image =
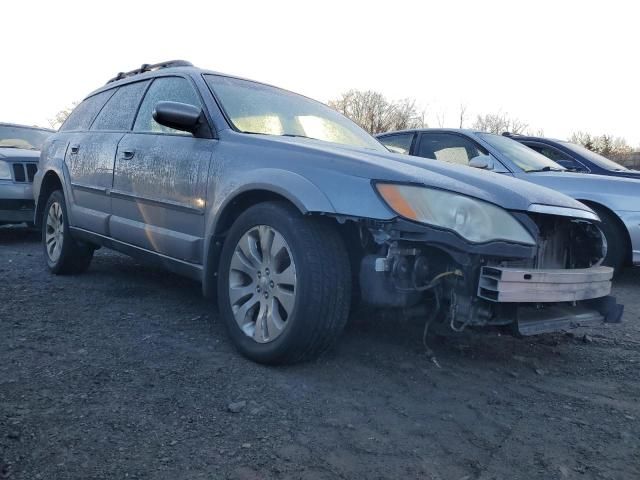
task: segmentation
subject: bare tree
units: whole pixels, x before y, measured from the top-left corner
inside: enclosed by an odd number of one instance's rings
[[[382,133],[387,131],[411,128],[419,128],[424,126],[424,112],[418,111],[415,100],[407,98],[393,102],[388,100],[381,93],[369,90],[365,91],[352,89],[344,93],[337,99],[329,101],[329,106],[343,114],[372,134]]]
[[[57,130],[64,122],[79,103],[80,102],[72,102],[71,106],[61,110],[52,118],[48,119],[48,124],[49,122],[50,127]]]
[[[633,152],[633,148],[627,143],[626,139],[606,134],[598,135],[592,135],[586,132],[579,131],[573,133],[569,140],[570,142],[579,144],[590,150],[600,154],[608,158],[618,161],[623,161]]]
[[[464,124],[466,116],[467,106],[466,104],[460,104],[459,117],[459,128],[464,128]]]
[[[513,134],[522,134],[527,132],[529,125],[521,120],[511,117],[507,114],[503,113],[491,113],[483,115],[478,115],[473,126],[474,129],[497,134],[501,134],[505,132],[509,132]]]

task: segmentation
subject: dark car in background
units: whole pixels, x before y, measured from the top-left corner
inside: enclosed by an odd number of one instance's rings
[[[44,260],[53,274],[79,273],[88,268],[95,248],[104,245],[201,281],[205,295],[217,297],[220,316],[237,348],[252,360],[268,363],[293,362],[315,357],[335,342],[346,323],[352,299],[381,308],[410,309],[426,321],[459,331],[471,327],[500,326],[525,336],[572,327],[575,323],[619,322],[622,311],[610,295],[613,268],[599,265],[607,247],[592,209],[558,192],[512,178],[501,178],[483,171],[393,154],[357,125],[324,104],[272,86],[198,68],[182,60],[143,67],[120,75],[86,97],[44,146],[34,185],[38,221],[42,226]]]
[[[502,134],[525,145],[559,164],[569,170],[577,172],[640,179],[640,171],[631,169],[588,149],[581,145],[566,141],[543,137],[527,136],[504,133]]]
[[[44,142],[54,131],[52,130],[8,123],[0,123],[0,224],[32,223],[34,215],[34,201],[32,191],[32,184],[38,165],[40,150]]]
[[[505,136],[465,129],[419,129],[380,134],[377,139],[392,151],[440,161],[473,167],[523,180],[553,189],[568,195],[591,207],[598,215],[602,221],[601,227],[607,240],[607,253],[604,263],[618,269],[631,264],[640,265],[640,181],[630,178],[614,177],[599,175],[586,175],[569,171],[559,164],[516,141]]]

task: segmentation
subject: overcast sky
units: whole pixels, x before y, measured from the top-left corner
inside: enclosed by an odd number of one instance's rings
[[[446,126],[457,126],[459,105],[468,105],[469,125],[478,113],[503,112],[518,118],[548,135],[563,138],[578,130],[626,137],[633,146],[640,146],[640,8],[635,1],[471,1],[361,2],[341,0],[201,2],[195,1],[132,1],[72,2],[64,0],[42,2],[6,1],[2,9],[2,65],[0,69],[0,121],[44,125],[57,111],[82,98],[118,72],[146,64],[180,57],[203,67],[272,83],[325,102],[350,88],[378,90],[393,99],[413,96],[426,111],[430,126],[438,126],[437,115],[444,115]]]

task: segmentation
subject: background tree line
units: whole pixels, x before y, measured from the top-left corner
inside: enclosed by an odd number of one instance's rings
[[[407,98],[395,101],[387,99],[382,93],[370,90],[364,91],[351,89],[336,99],[328,101],[328,105],[348,117],[368,132],[374,135],[388,131],[415,128],[426,128],[425,111],[418,108],[415,99]],[[466,128],[499,134],[506,132],[525,135],[544,136],[543,130],[533,128],[527,123],[506,113],[499,112],[477,115],[473,122],[467,122],[467,106],[463,104],[460,108],[454,125],[449,125],[458,128]],[[634,150],[624,138],[606,134],[594,135],[577,130],[568,140],[581,145],[608,158],[621,162],[627,160]],[[435,113],[438,128],[446,126],[444,113]]]

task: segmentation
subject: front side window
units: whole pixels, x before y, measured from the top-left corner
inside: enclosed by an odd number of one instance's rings
[[[40,150],[44,142],[53,132],[48,130],[18,126],[4,125],[0,125],[0,148],[15,148],[33,150]]]
[[[573,158],[557,149],[547,145],[537,144],[532,144],[524,143],[525,145],[548,158],[556,162],[565,168],[580,171],[586,170],[586,168],[580,163],[573,159]]]
[[[395,153],[410,154],[411,147],[414,135],[413,133],[405,133],[403,134],[399,134],[386,136],[378,139],[389,151]]]
[[[478,133],[479,136],[502,155],[510,160],[521,169],[525,172],[544,171],[565,170],[562,166],[517,141],[501,135],[486,133]]]
[[[347,118],[325,105],[300,95],[277,88],[250,81],[215,75],[205,75],[206,81],[220,103],[228,119],[237,130],[245,133],[280,136],[303,137],[333,143],[366,148],[379,151],[387,150],[373,137]]]
[[[483,148],[474,142],[460,135],[445,133],[431,133],[422,135],[418,152],[418,156],[442,161],[464,165],[469,165],[469,161],[474,158],[484,156],[488,156],[488,152]]]
[[[153,118],[153,110],[158,102],[166,101],[177,102],[192,105],[201,108],[201,103],[197,94],[189,81],[181,77],[162,77],[154,80],[146,94],[139,111],[134,126],[134,131],[142,132],[163,133],[186,135],[190,135],[188,132],[180,131],[158,124]]]
[[[60,128],[60,131],[65,131],[88,130],[92,121],[106,102],[114,93],[115,89],[111,90],[107,90],[87,98],[78,105],[71,113],[64,123]]]
[[[120,87],[107,102],[96,118],[91,127],[91,130],[130,130],[139,104],[143,94],[149,82],[145,81],[125,85]]]

